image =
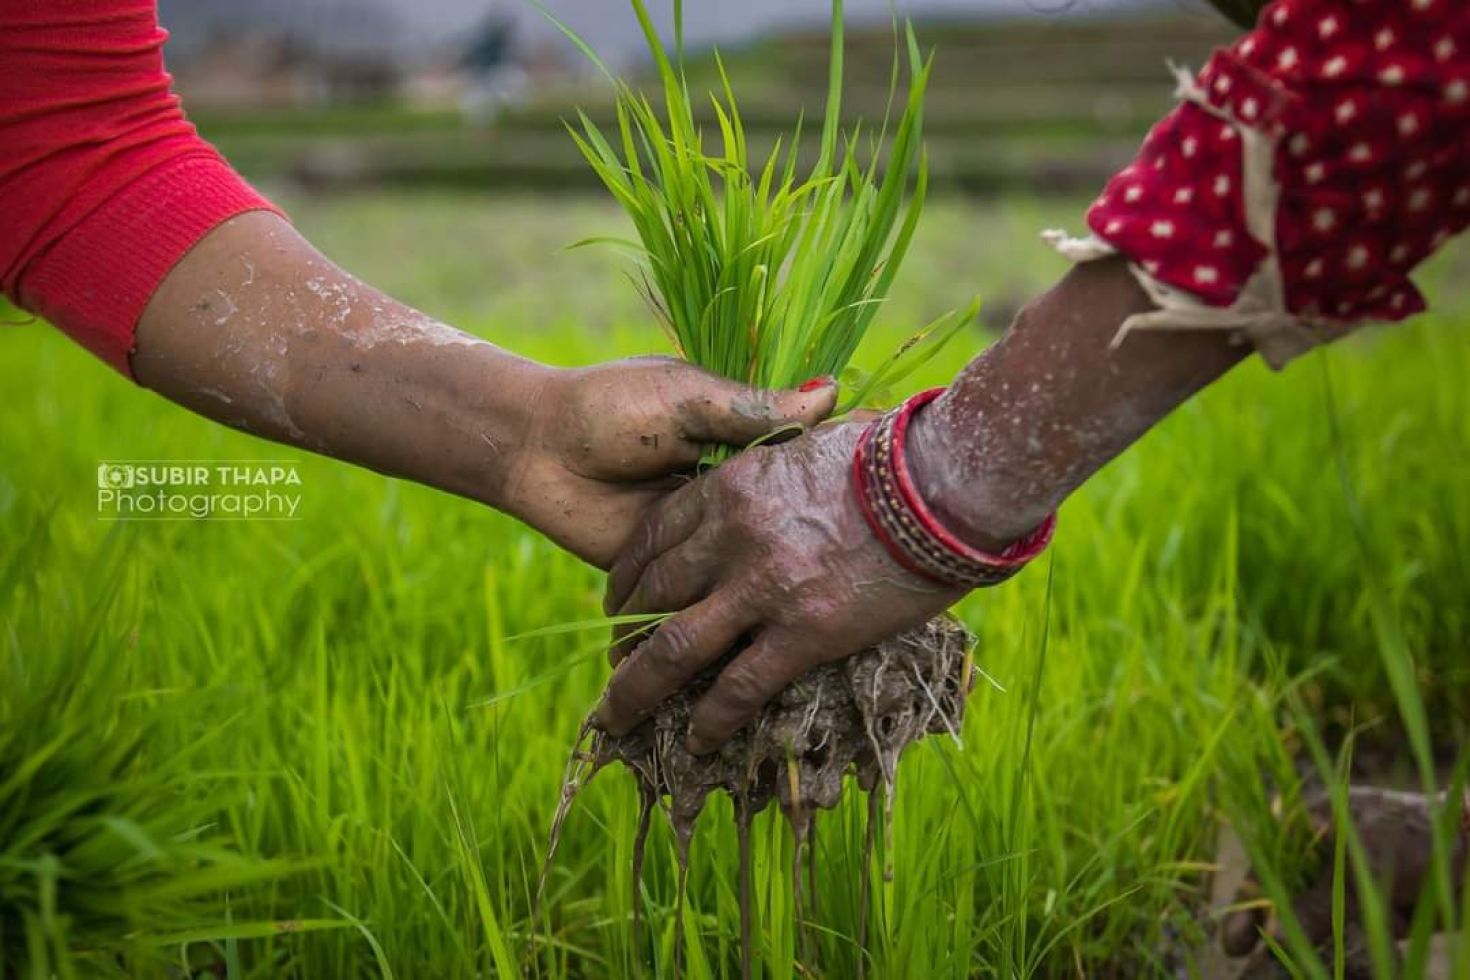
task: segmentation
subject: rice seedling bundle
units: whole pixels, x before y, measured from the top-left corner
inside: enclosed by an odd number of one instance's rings
[[[759,161],[752,158],[736,94],[722,60],[715,55],[722,90],[708,94],[719,135],[717,151],[698,124],[683,58],[683,4],[674,0],[676,51],[670,57],[643,0],[632,0],[632,8],[648,43],[662,92],[661,106],[608,71],[616,90],[616,132],[605,132],[583,112],[571,134],[591,166],[631,219],[639,240],[593,239],[631,249],[640,264],[635,281],[682,357],[715,373],[761,387],[790,388],[816,376],[845,377],[855,383],[847,405],[858,405],[906,377],[971,319],[979,306],[945,315],[922,331],[878,371],[865,378],[846,369],[890,290],[914,236],[928,191],[928,167],[922,139],[923,105],[933,61],[922,56],[911,27],[904,32],[909,83],[900,118],[887,118],[872,132],[842,130],[844,15],[842,0],[834,0],[827,104],[815,162],[803,173],[801,121]],[[889,98],[892,115],[902,66],[896,53]],[[561,28],[606,72],[596,54],[569,29]]]

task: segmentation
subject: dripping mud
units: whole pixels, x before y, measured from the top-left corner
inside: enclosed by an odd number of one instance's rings
[[[796,841],[791,872],[798,937],[805,939],[803,923],[816,917],[813,869],[816,812],[837,806],[850,774],[869,799],[864,869],[870,869],[878,825],[888,834],[898,761],[905,748],[927,735],[957,735],[974,676],[969,633],[951,617],[943,616],[851,658],[814,669],[764,709],[759,718],[711,756],[694,756],[683,748],[693,706],[713,680],[714,672],[663,703],[651,719],[619,739],[584,724],[564,782],[535,901],[538,909],[563,827],[576,795],[598,771],[617,761],[637,783],[642,805],[633,854],[633,882],[637,890],[653,811],[662,808],[675,833],[679,853],[678,908],[683,908],[690,845],[697,819],[711,793],[725,793],[732,799],[737,822],[743,972],[749,977],[753,966],[749,828],[754,816],[775,802],[791,825]],[[859,945],[865,940],[868,879],[864,873]],[[803,858],[808,861],[806,887],[802,887]]]

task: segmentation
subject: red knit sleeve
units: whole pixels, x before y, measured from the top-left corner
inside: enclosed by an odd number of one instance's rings
[[[159,26],[153,0],[0,0],[0,279],[0,289],[17,304],[50,320],[88,349],[127,375],[136,325],[153,292],[177,261],[210,230],[229,218],[249,210],[276,210],[230,168],[185,118],[163,64],[162,48],[167,35]]]

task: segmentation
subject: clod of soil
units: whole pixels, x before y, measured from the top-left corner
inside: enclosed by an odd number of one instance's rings
[[[942,617],[848,659],[816,668],[784,692],[718,752],[698,758],[683,747],[693,706],[714,679],[713,675],[668,699],[651,719],[620,739],[596,732],[588,751],[594,770],[616,761],[630,769],[646,799],[666,801],[671,824],[686,841],[709,794],[722,790],[736,800],[737,812],[752,817],[776,799],[799,833],[814,810],[835,808],[842,794],[844,777],[852,771],[864,789],[893,785],[899,757],[907,746],[928,734],[957,733],[973,675],[968,632],[952,618]]]
[[[1435,858],[1434,821],[1436,813],[1448,806],[1458,832],[1449,841],[1450,880],[1459,882],[1470,868],[1470,792],[1455,800],[1443,792],[1432,798],[1421,793],[1358,784],[1348,789],[1348,811],[1366,853],[1368,871],[1383,891],[1390,933],[1396,941],[1409,936],[1417,906],[1433,870]],[[1293,901],[1293,911],[1305,935],[1331,965],[1334,948],[1332,869],[1326,856],[1332,852],[1334,830],[1332,797],[1325,789],[1310,794],[1303,807],[1316,833],[1313,848],[1319,863],[1312,880]],[[1229,913],[1221,922],[1220,939],[1223,950],[1232,957],[1252,957],[1238,975],[1243,980],[1273,980],[1290,976],[1261,938],[1264,932],[1284,946],[1286,934],[1265,906],[1256,905]],[[1357,878],[1350,875],[1345,882],[1346,900],[1342,976],[1372,980],[1374,966],[1367,934],[1361,929]],[[1264,894],[1253,874],[1245,879],[1233,903],[1244,904]]]
[[[879,790],[890,807],[899,757],[908,746],[929,734],[957,734],[975,674],[969,632],[953,618],[943,616],[845,660],[816,667],[768,705],[756,720],[715,753],[700,758],[684,749],[691,709],[715,679],[714,671],[663,703],[651,718],[621,738],[587,728],[572,763],[552,830],[551,851],[575,794],[599,769],[620,761],[635,777],[644,805],[635,852],[635,884],[652,809],[662,803],[685,855],[697,818],[710,794],[722,791],[733,797],[741,835],[742,892],[746,891],[749,822],[776,800],[798,835],[797,863],[815,811],[836,807],[850,772],[864,791]],[[749,969],[748,922],[744,922],[746,965]],[[875,815],[877,797],[870,797],[870,815]],[[869,850],[875,822],[869,817]],[[749,906],[742,894],[743,919]]]

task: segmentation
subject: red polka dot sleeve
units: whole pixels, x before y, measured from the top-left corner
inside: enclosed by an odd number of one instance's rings
[[[162,48],[167,35],[158,25],[154,0],[0,0],[0,279],[0,289],[15,303],[48,319],[126,375],[136,324],[158,284],[195,243],[220,223],[241,212],[274,208],[235,174],[185,119],[163,64]]]
[[[1124,326],[1131,328],[1225,328],[1245,336],[1275,366],[1366,321],[1402,319],[1425,308],[1423,298],[1408,277],[1412,269],[1470,222],[1470,16],[1462,0],[1277,0],[1263,11],[1257,29],[1215,55],[1197,77],[1181,76],[1182,105],[1150,131],[1135,162],[1115,176],[1088,212],[1089,241],[1054,239],[1065,254],[1082,260],[1120,252],[1161,308]]]

